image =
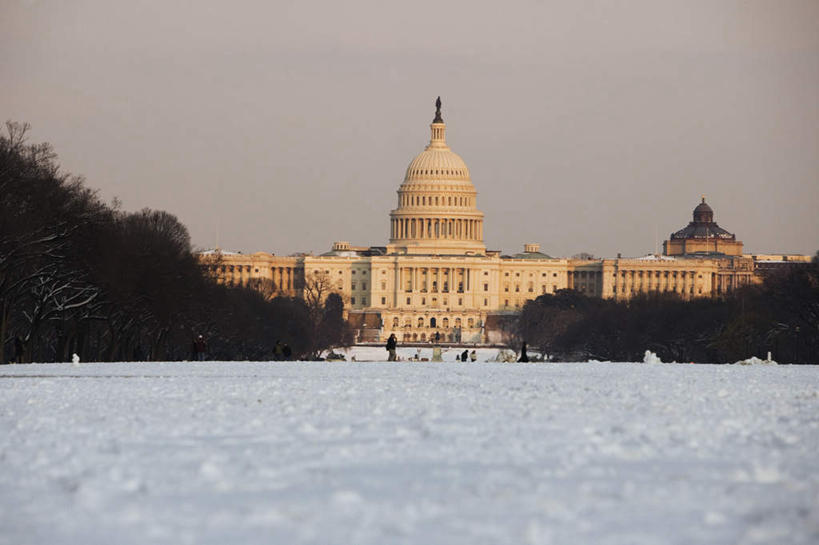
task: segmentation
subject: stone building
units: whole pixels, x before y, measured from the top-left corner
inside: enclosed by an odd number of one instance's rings
[[[720,227],[714,220],[713,211],[703,196],[700,204],[696,206],[693,212],[693,220],[684,228],[670,235],[670,239],[664,242],[664,254],[670,256],[705,255],[722,254],[729,256],[741,256],[743,252],[743,242],[737,241],[735,235]]]
[[[216,278],[226,283],[253,287],[268,295],[324,297],[332,291],[340,294],[360,341],[381,341],[394,332],[401,342],[487,343],[500,341],[501,332],[493,328],[501,316],[519,311],[527,300],[563,289],[574,289],[589,296],[622,299],[653,292],[674,292],[685,298],[718,296],[759,280],[755,256],[742,255],[742,242],[713,222],[713,211],[704,199],[694,210],[692,223],[671,235],[664,245],[664,254],[637,258],[591,259],[555,258],[541,252],[538,244],[525,244],[522,252],[508,256],[485,248],[483,237],[483,219],[467,165],[448,145],[439,99],[428,146],[410,162],[397,193],[396,208],[391,211],[389,241],[386,246],[356,247],[347,242],[335,242],[330,251],[320,255],[277,256],[261,252],[248,255],[225,252],[202,252],[200,259]]]

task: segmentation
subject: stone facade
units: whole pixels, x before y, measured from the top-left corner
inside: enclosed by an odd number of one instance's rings
[[[483,343],[500,341],[499,333],[486,325],[499,322],[496,317],[519,311],[526,301],[563,289],[573,289],[590,296],[623,299],[646,293],[673,292],[684,298],[719,296],[760,280],[758,260],[742,254],[742,242],[713,222],[713,212],[704,200],[694,209],[694,221],[664,242],[664,256],[606,259],[557,259],[540,252],[539,244],[526,244],[522,253],[507,255],[487,250],[483,242],[483,215],[477,208],[477,194],[464,161],[448,147],[445,138],[445,126],[439,110],[431,126],[430,144],[410,163],[398,192],[397,206],[390,214],[390,239],[386,247],[355,247],[346,242],[336,242],[330,251],[321,255],[277,256],[261,252],[248,255],[214,251],[200,253],[201,262],[220,282],[252,287],[270,296],[325,296],[334,291],[342,296],[348,316],[363,341],[382,341],[394,332],[401,342]],[[808,256],[791,256],[793,262]]]

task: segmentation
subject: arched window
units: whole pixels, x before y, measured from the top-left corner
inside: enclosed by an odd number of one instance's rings
[[[449,326],[449,321],[447,317],[444,317],[442,321],[442,327],[444,328],[448,328]]]
[[[426,341],[426,335],[425,333],[421,333],[420,340],[423,341],[421,342]]]
[[[430,321],[429,325],[431,328],[435,328],[436,326],[436,319],[437,318],[433,317],[429,319],[431,320]]]
[[[474,320],[473,318],[469,318],[467,324],[468,324],[468,328],[473,328],[474,326]]]
[[[418,319],[417,326],[420,327],[424,327],[424,321],[423,317],[419,317]]]
[[[455,321],[455,327],[461,327],[461,318],[456,318]]]
[[[394,329],[395,328],[399,327],[399,318],[394,316],[392,325]]]

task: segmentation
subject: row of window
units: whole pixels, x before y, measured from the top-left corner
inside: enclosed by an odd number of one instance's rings
[[[313,272],[314,275],[319,275],[321,274],[321,270],[317,269],[314,269]],[[352,275],[356,275],[358,273],[357,272],[354,268],[351,272]],[[330,270],[324,270],[324,275],[328,275],[330,274]],[[363,275],[367,275],[367,271],[362,269],[361,274]],[[336,273],[340,275],[343,274],[343,271],[339,270]],[[382,271],[383,275],[384,271]],[[257,271],[258,273],[258,268]]]
[[[450,319],[446,317],[441,318],[431,317],[427,320],[423,317],[419,316],[415,322],[418,328],[425,328],[423,327],[448,329],[450,326]],[[473,318],[468,318],[466,323],[468,328],[480,327],[482,326],[482,322]],[[453,319],[451,323],[454,328],[462,328],[462,319],[459,317]],[[411,328],[413,324],[413,320],[407,316],[404,321],[403,328]],[[392,328],[400,328],[398,317],[394,317],[392,321]]]
[[[450,206],[448,207],[457,206],[465,207],[474,205],[471,197],[436,196],[414,195],[403,195],[401,198],[401,206]]]
[[[527,286],[527,293],[535,293],[535,287],[534,282],[529,282]],[[541,294],[546,294],[548,290],[547,284],[541,284],[540,288]],[[520,293],[521,289],[520,284],[514,284],[514,292]],[[505,282],[504,287],[504,292],[510,292],[510,284]],[[558,289],[556,285],[552,285],[551,291],[554,292]],[[484,291],[488,291],[488,284],[484,284]]]
[[[674,287],[665,286],[661,289],[649,290],[652,291],[671,292],[675,292],[684,293],[684,291],[681,287],[679,290]],[[632,294],[639,293],[644,290],[638,288],[637,290],[633,286],[629,289],[623,288],[621,293],[628,293]],[[694,286],[689,286],[688,293],[694,295]],[[613,294],[617,294],[618,290],[616,286],[613,289]],[[702,287],[698,287],[698,293],[703,294]]]
[[[678,275],[682,277],[695,274],[694,271],[621,271],[620,270],[621,278],[625,278],[627,274],[636,275],[639,277],[648,277],[652,276],[659,278],[662,272],[662,276],[666,278],[670,276],[677,279]],[[702,278],[702,274],[698,274],[698,278]],[[616,278],[616,273],[614,273],[612,277]]]
[[[546,277],[548,276],[548,272],[542,272],[540,277]],[[515,272],[515,277],[519,277],[521,276],[521,272]],[[510,276],[510,272],[505,272],[503,276],[508,277]],[[536,274],[534,272],[530,272],[528,277],[532,277]],[[551,275],[555,278],[559,275],[555,272]]]
[[[466,170],[462,169],[414,169],[410,171],[410,176],[428,176],[432,175],[455,176],[466,176]]]

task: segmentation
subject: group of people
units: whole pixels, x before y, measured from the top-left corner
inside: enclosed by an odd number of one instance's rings
[[[200,334],[194,340],[192,344],[192,353],[194,361],[205,361],[208,356],[208,344],[204,336]],[[292,350],[287,343],[283,343],[278,339],[274,345],[273,356],[274,361],[284,361],[292,359]]]
[[[477,355],[476,350],[473,349],[470,353],[468,350],[464,350],[460,355],[460,360],[461,362],[465,362],[469,359],[471,362],[475,362],[477,359]]]
[[[395,334],[391,334],[388,339],[385,346],[388,353],[388,361],[397,361],[397,339]],[[477,359],[477,355],[476,350],[473,349],[470,353],[469,349],[465,350],[459,355],[458,360],[462,362],[467,362],[468,360],[474,363]],[[521,354],[517,362],[529,362],[526,342],[524,341],[521,347]]]

